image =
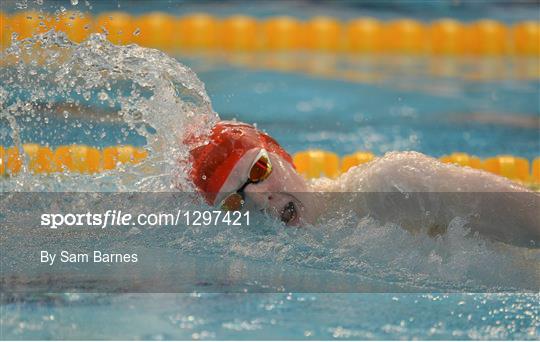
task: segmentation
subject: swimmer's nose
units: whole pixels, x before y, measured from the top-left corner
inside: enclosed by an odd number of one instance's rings
[[[291,202],[291,196],[280,193],[275,193],[263,191],[259,189],[254,190],[252,189],[244,192],[246,202],[245,209],[248,210],[253,210],[262,211],[272,215],[276,215],[279,216],[284,207],[287,203]]]
[[[250,207],[252,206],[259,210],[268,208],[272,200],[272,195],[265,191],[261,191],[253,187],[248,186],[244,191],[246,201]]]

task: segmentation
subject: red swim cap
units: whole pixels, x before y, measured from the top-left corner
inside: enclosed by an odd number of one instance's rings
[[[254,148],[264,148],[266,151],[275,153],[294,166],[291,156],[272,138],[265,133],[248,124],[228,121],[220,121],[213,128],[209,137],[209,142],[190,151],[192,159],[192,167],[190,175],[193,182],[206,199],[209,204],[213,204],[216,197],[229,175],[246,152]]]

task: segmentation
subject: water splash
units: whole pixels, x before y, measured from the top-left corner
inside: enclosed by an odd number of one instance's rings
[[[66,143],[72,135],[82,136],[91,145],[99,146],[103,140],[122,142],[130,134],[142,137],[151,157],[139,166],[126,170],[111,172],[106,175],[80,176],[68,175],[78,180],[77,190],[95,191],[100,190],[163,191],[169,189],[176,182],[188,187],[185,169],[177,160],[186,158],[189,148],[182,142],[188,131],[192,134],[204,134],[219,117],[213,111],[203,84],[189,68],[158,50],[142,48],[136,45],[118,46],[107,41],[104,35],[94,34],[86,41],[79,44],[69,41],[63,33],[51,31],[15,43],[0,57],[8,63],[2,72],[0,88],[0,101],[2,116],[8,123],[1,133],[2,141],[11,139],[14,145],[21,148],[23,142],[36,142],[47,144],[52,133],[57,142]],[[58,175],[35,181],[24,172],[4,182],[7,190],[42,191],[46,188],[57,191],[74,191],[67,185],[62,185],[65,177]],[[125,125],[119,137],[108,136],[96,126],[112,123]],[[111,183],[110,176],[118,180]]]
[[[473,292],[494,291],[535,291],[540,283],[540,278],[533,270],[539,264],[539,251],[492,242],[478,236],[470,236],[466,222],[457,219],[450,223],[446,234],[435,238],[422,234],[412,234],[396,224],[382,224],[370,218],[361,218],[349,213],[332,213],[332,218],[324,223],[302,229],[284,227],[281,223],[264,218],[248,227],[223,227],[207,230],[189,227],[167,244],[192,255],[215,255],[221,258],[225,256],[268,263],[268,265],[289,265],[291,275],[298,271],[298,267],[308,270],[323,270],[366,277],[366,285],[358,285],[358,289],[369,288],[369,279],[383,282],[396,291],[403,291],[403,286],[430,291],[469,291]],[[319,279],[321,290],[327,287],[326,279]]]

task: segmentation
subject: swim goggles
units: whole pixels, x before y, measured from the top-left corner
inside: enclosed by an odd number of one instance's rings
[[[250,167],[247,181],[236,191],[230,194],[221,201],[220,208],[227,211],[237,211],[242,209],[245,203],[244,190],[249,184],[256,184],[261,182],[268,178],[272,171],[272,166],[270,159],[266,150],[262,149],[261,150]]]

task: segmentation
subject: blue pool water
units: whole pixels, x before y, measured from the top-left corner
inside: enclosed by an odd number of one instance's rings
[[[540,110],[538,105],[539,81],[530,79],[486,80],[474,82],[457,78],[437,78],[432,75],[405,75],[399,78],[387,71],[385,76],[388,80],[371,83],[331,79],[313,74],[273,71],[262,68],[246,69],[224,65],[203,66],[194,57],[180,56],[179,60],[193,68],[205,85],[215,111],[224,119],[233,119],[256,124],[276,138],[291,153],[312,148],[319,148],[335,152],[341,155],[358,151],[371,151],[378,155],[397,150],[413,150],[437,157],[454,152],[464,152],[481,157],[488,157],[500,154],[511,154],[532,160],[538,156],[540,149]],[[146,141],[123,125],[111,123],[98,123],[83,116],[68,121],[78,120],[79,125],[66,125],[66,120],[59,115],[51,118],[46,130],[39,122],[24,122],[22,135],[23,142],[39,142],[53,146],[72,143],[105,146],[126,143],[142,146]],[[3,132],[9,146],[8,128],[4,126]],[[367,64],[372,70],[381,66]],[[522,59],[522,63],[530,63],[530,59]],[[511,60],[506,60],[504,65],[510,65]]]
[[[48,300],[38,299],[19,304],[3,305],[4,315],[10,318],[4,322],[3,338],[12,339],[176,339],[356,339],[491,339],[538,339],[538,295],[500,294],[278,294],[221,294],[67,295]]]
[[[5,297],[2,307],[2,339],[54,338],[59,339],[98,338],[141,339],[305,339],[399,339],[403,338],[448,339],[536,339],[540,330],[538,293],[473,294],[451,293],[391,293],[404,290],[397,284],[387,283],[388,293],[286,293],[258,293],[240,294],[226,285],[217,289],[221,293],[156,294],[55,294],[26,298]],[[180,56],[181,60],[191,64],[205,84],[215,110],[224,118],[252,122],[273,135],[291,152],[313,148],[322,148],[344,154],[359,150],[370,150],[379,154],[394,150],[415,150],[437,156],[455,151],[464,151],[481,157],[507,153],[533,158],[539,153],[538,107],[537,100],[538,81],[496,81],[476,82],[416,77],[414,89],[403,88],[395,83],[373,84],[330,79],[313,75],[262,70],[244,70],[228,66],[200,67],[190,57]],[[101,123],[82,117],[67,119],[79,121],[80,125],[66,125],[63,117],[52,117],[45,131],[31,122],[22,129],[23,140],[51,144],[84,143],[104,146],[120,143],[144,144],[145,140],[118,123]],[[471,254],[480,261],[463,266],[451,260],[472,247],[471,242],[438,267],[450,267],[448,277],[457,279],[479,267],[497,268],[487,262],[490,254]],[[206,236],[196,234],[192,247],[178,246],[191,257],[204,257],[197,262],[210,266],[214,261],[204,261]],[[314,274],[308,265],[291,269],[290,277]],[[453,91],[443,93],[428,85],[449,83]],[[418,260],[412,268],[425,267],[419,272],[432,272],[430,263]],[[249,250],[234,256],[248,265],[252,264]],[[428,245],[426,249],[443,255],[452,251]],[[489,119],[498,116],[525,119],[508,122]],[[301,253],[302,247],[298,245],[287,256],[295,263],[295,253]],[[215,259],[216,253],[230,254],[210,246],[207,251]],[[328,274],[324,273],[313,284],[325,284]],[[298,243],[285,236],[284,245]],[[228,238],[243,240],[241,232]],[[327,260],[316,267],[331,267]],[[385,239],[402,239],[391,235]]]
[[[287,15],[305,19],[320,15],[336,17],[345,20],[365,16],[373,17],[387,20],[403,17],[408,17],[420,20],[432,20],[446,17],[466,21],[472,21],[481,18],[490,18],[510,23],[520,20],[535,20],[537,5],[533,0],[527,0],[519,1],[517,5],[513,2],[501,1],[486,1],[458,2],[451,0],[415,1],[389,0],[382,2],[373,0],[353,1],[331,1],[289,0],[286,5],[272,0],[260,0],[256,2],[245,0],[235,0],[223,2],[217,1],[181,0],[177,1],[165,0],[129,0],[107,1],[78,1],[75,6],[64,0],[52,0],[40,2],[20,2],[16,0],[5,0],[3,11],[10,12],[25,8],[34,8],[54,12],[62,6],[67,9],[75,8],[79,10],[95,13],[118,10],[127,12],[137,15],[153,11],[162,11],[174,15],[181,15],[199,12],[207,13],[220,17],[224,17],[239,14],[262,18]]]
[[[369,84],[339,80],[330,80],[312,75],[292,74],[264,71],[242,71],[230,68],[197,73],[206,84],[215,109],[222,117],[255,123],[273,135],[291,151],[295,152],[309,148],[322,148],[342,155],[360,150],[367,150],[379,154],[394,150],[415,150],[434,156],[439,156],[457,151],[462,151],[483,157],[499,154],[515,154],[531,159],[536,157],[540,149],[538,93],[540,84],[538,80],[528,81],[500,81],[470,82],[451,79],[436,80],[431,77],[410,77],[392,84],[392,80],[382,84]],[[510,119],[514,122],[496,120],[501,117]]]
[[[399,339],[537,339],[540,334],[538,279],[534,277],[539,253],[532,253],[526,260],[533,265],[528,273],[509,252],[488,248],[477,240],[464,239],[459,232],[443,241],[413,237],[401,231],[366,229],[363,233],[337,223],[325,231],[303,232],[283,232],[272,227],[260,227],[254,231],[232,230],[209,233],[190,229],[178,236],[160,234],[152,241],[137,241],[143,244],[158,242],[180,251],[178,258],[194,259],[200,270],[207,270],[227,257],[236,267],[225,268],[220,275],[231,281],[212,288],[213,293],[202,287],[199,292],[174,294],[58,294],[27,296],[2,295],[0,306],[0,339]],[[275,137],[290,152],[320,147],[342,155],[359,150],[368,150],[380,154],[396,150],[414,150],[435,156],[461,151],[483,157],[499,154],[512,154],[532,159],[540,154],[539,107],[539,79],[520,75],[520,66],[531,65],[531,60],[501,59],[470,65],[468,61],[457,61],[458,67],[474,71],[489,69],[484,77],[464,77],[465,73],[438,76],[427,70],[434,61],[415,58],[402,61],[358,60],[358,68],[375,78],[350,79],[337,72],[322,74],[297,70],[283,72],[260,66],[237,65],[201,56],[179,55],[177,59],[192,67],[204,83],[214,109],[223,118],[255,123]],[[142,146],[146,140],[116,121],[96,122],[95,117],[71,115],[67,120],[60,115],[51,116],[47,125],[20,117],[21,141],[48,144],[52,147],[73,143],[103,146],[126,143]],[[239,293],[235,280],[244,268],[255,269],[264,262],[280,268],[280,276],[290,280],[310,275],[311,286],[323,286],[348,273],[341,270],[355,270],[352,275],[367,283],[364,293],[288,293],[286,288],[280,293]],[[531,18],[530,8],[526,6],[510,11],[504,6],[494,6],[487,12],[473,5],[463,10],[441,2],[415,14],[420,19],[438,18],[443,13],[466,21],[484,14],[508,22]],[[383,7],[373,6],[366,12],[316,3],[308,12],[293,8],[291,13],[306,17],[323,12],[345,18],[361,14],[392,18],[411,13],[398,6]],[[231,9],[201,5],[196,9],[225,15],[240,12],[263,17],[283,12],[269,1],[255,6],[239,2]],[[414,285],[426,279],[436,279],[434,293],[408,293],[393,274],[406,274]],[[516,291],[508,293],[460,293],[468,290],[467,278],[493,289],[501,279],[507,279]],[[5,146],[12,142],[7,123],[1,120],[0,135]],[[180,9],[163,1],[160,6],[180,14],[191,9],[192,3]],[[515,285],[524,273],[534,279],[532,283]],[[372,277],[386,285],[369,291]],[[195,272],[195,279],[211,279],[214,275]],[[108,9],[102,2],[94,4],[94,12]],[[338,57],[332,64],[347,64],[347,57]],[[354,248],[343,250],[340,245],[350,240]],[[254,288],[242,283],[248,292]]]

